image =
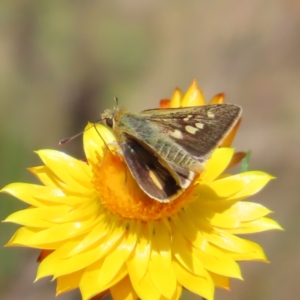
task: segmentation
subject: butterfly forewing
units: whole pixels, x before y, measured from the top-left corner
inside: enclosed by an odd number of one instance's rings
[[[141,114],[145,116],[146,119],[157,124],[174,142],[178,144],[189,154],[201,162],[205,161],[213,150],[219,145],[222,140],[235,124],[241,114],[241,109],[239,106],[226,104],[221,104],[217,105],[210,105],[194,107],[152,110],[141,111]]]

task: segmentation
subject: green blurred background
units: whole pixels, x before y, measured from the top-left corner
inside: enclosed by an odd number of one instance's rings
[[[260,243],[264,248],[271,264],[254,262],[240,263],[245,281],[232,280],[232,292],[217,291],[216,300],[241,299],[245,300],[262,299],[273,300],[298,299],[300,292],[300,227],[299,140],[300,117],[300,2],[296,0],[269,0],[261,1],[219,0],[213,1],[201,0],[103,1],[55,0],[0,0],[0,137],[1,141],[0,170],[0,187],[12,182],[37,182],[25,169],[41,163],[32,151],[45,148],[59,149],[77,157],[83,157],[81,138],[59,148],[57,144],[59,140],[82,130],[87,122],[98,120],[103,109],[114,106],[113,97],[118,95],[120,104],[130,110],[136,111],[157,106],[159,99],[170,97],[176,85],[185,91],[195,78],[208,99],[220,92],[226,92],[226,102],[242,105],[244,109],[243,122],[235,143],[239,150],[252,150],[251,168],[266,171],[278,177],[259,194],[251,199],[262,203],[275,212],[273,216],[285,228],[286,232],[268,232],[248,237]],[[13,300],[55,299],[55,283],[48,278],[33,284],[37,267],[35,261],[39,251],[20,248],[0,248],[0,299]],[[11,197],[1,194],[0,211],[1,219],[26,205]],[[0,223],[0,244],[4,245],[18,226]],[[80,299],[78,291],[57,297],[58,300]],[[190,294],[185,294],[184,299],[200,299]]]

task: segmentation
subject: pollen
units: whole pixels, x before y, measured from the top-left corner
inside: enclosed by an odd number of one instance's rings
[[[151,198],[143,192],[131,174],[123,160],[119,156],[107,151],[103,158],[98,157],[98,162],[92,165],[93,173],[93,183],[95,187],[99,201],[107,210],[124,218],[145,221],[157,220],[169,217],[175,214],[192,199],[191,195],[196,185],[192,185],[187,189],[176,199],[168,203],[162,203]]]

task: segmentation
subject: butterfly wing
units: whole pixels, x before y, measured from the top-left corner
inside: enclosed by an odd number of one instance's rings
[[[174,177],[174,172],[149,149],[140,143],[138,141],[127,136],[126,141],[121,146],[125,161],[131,173],[143,191],[150,197],[161,202],[169,202],[178,197],[183,192],[183,188],[177,183],[176,177],[182,177],[178,180],[184,181],[190,185],[190,181],[186,182],[187,179],[182,175],[178,174]]]
[[[216,104],[203,106],[180,108],[156,109],[142,111],[141,114],[144,118],[152,123],[155,123],[160,132],[165,132],[175,143],[179,145],[190,155],[201,162],[207,160],[213,150],[220,144],[223,139],[237,122],[241,114],[242,109],[238,106],[229,104]]]

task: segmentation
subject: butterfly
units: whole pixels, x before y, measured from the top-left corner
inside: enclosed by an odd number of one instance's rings
[[[205,165],[215,148],[219,146],[223,139],[228,134],[239,119],[242,111],[241,107],[231,104],[212,104],[212,105],[178,108],[150,109],[135,114],[118,108],[118,106],[111,110],[105,110],[101,117],[101,121],[108,127],[112,129],[116,137],[127,167],[139,186],[150,198],[163,203],[171,202],[183,193],[205,169]]]

